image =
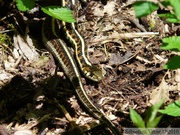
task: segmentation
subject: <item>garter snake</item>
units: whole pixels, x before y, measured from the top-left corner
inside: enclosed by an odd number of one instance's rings
[[[87,94],[82,84],[81,77],[78,67],[74,59],[67,46],[67,45],[61,37],[59,36],[58,31],[58,25],[55,19],[51,17],[48,16],[44,21],[42,28],[42,40],[44,43],[46,47],[53,55],[64,71],[67,77],[68,77],[72,84],[74,88],[79,99],[87,109],[92,115],[103,123],[107,125],[106,126],[110,128],[112,132],[116,135],[120,135],[121,133],[109,119],[92,103]]]
[[[61,21],[62,27],[63,25],[63,30],[69,43],[71,43],[75,51],[75,56],[79,66],[81,70],[85,77],[89,79],[97,82],[101,80],[102,80],[103,76],[102,75],[102,71],[91,63],[88,59],[87,48],[87,47],[83,38],[76,29],[75,23],[67,23],[63,21]],[[61,0],[61,6],[64,7],[71,8],[69,9],[75,10],[74,13],[75,19],[77,16],[77,8],[79,4],[77,3],[80,1],[76,0]]]

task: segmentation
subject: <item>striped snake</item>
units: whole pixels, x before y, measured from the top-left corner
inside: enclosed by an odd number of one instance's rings
[[[121,133],[109,119],[92,103],[87,94],[82,84],[81,77],[77,64],[69,50],[66,43],[64,41],[60,36],[58,30],[58,25],[56,19],[53,18],[48,16],[45,20],[43,24],[42,31],[42,39],[46,47],[53,55],[64,71],[67,77],[68,77],[72,84],[74,88],[79,99],[90,113],[96,118],[106,125],[106,126],[110,128],[112,132],[116,135],[120,135]],[[76,52],[76,56],[78,63],[83,62],[88,59],[84,55],[82,59],[81,60],[81,56],[77,55],[78,53],[85,54],[82,49],[86,48],[85,47],[84,41],[82,37],[80,35],[75,28],[75,24],[72,24],[72,28],[75,35],[79,38],[78,40],[73,38],[74,36],[71,36],[70,32],[66,32],[65,34],[69,34],[67,38],[70,38],[67,40],[74,40],[70,42],[73,44],[74,41],[74,47]],[[83,64],[78,67],[84,68]],[[66,23],[62,23],[62,25],[66,25]],[[82,47],[77,47],[78,44],[78,46],[80,45]],[[72,0],[72,4],[74,1],[76,0]],[[87,72],[85,75],[88,76]],[[61,0],[63,1],[62,4],[65,0]],[[82,69],[82,71],[84,70],[86,69]]]
[[[97,82],[103,79],[102,71],[91,63],[88,59],[87,51],[87,47],[83,38],[76,29],[75,24],[76,23],[67,23],[63,21],[61,21],[62,27],[63,25],[63,30],[69,43],[71,43],[75,51],[75,56],[81,71],[82,71],[83,75],[87,78],[93,81],[95,81]],[[76,10],[74,13],[75,19],[77,16],[77,10],[79,3],[79,1],[77,0],[70,0],[70,3],[68,0],[66,1],[62,0],[61,3],[62,7],[65,7]]]

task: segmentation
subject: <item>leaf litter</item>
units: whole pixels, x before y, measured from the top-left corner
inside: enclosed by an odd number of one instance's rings
[[[83,77],[82,79],[85,90],[97,107],[101,108],[105,115],[110,118],[120,131],[125,127],[135,127],[129,118],[129,106],[135,109],[141,114],[145,113],[147,107],[158,102],[162,98],[166,98],[166,103],[179,99],[179,70],[171,71],[164,70],[162,67],[171,55],[171,53],[166,51],[161,50],[160,46],[162,37],[176,31],[172,26],[167,26],[166,22],[159,18],[155,18],[155,23],[154,28],[149,29],[149,24],[148,17],[152,18],[152,16],[148,16],[140,20],[136,19],[134,15],[131,3],[128,1],[124,2],[120,1],[109,1],[104,5],[98,1],[89,1],[86,7],[86,12],[82,13],[79,18],[86,18],[78,24],[79,31],[83,36],[89,49],[89,58],[91,62],[97,65],[103,70],[104,78],[101,82],[95,83],[88,80]],[[61,68],[56,68],[56,64],[52,56],[44,48],[39,46],[34,43],[43,44],[40,41],[28,33],[26,37],[20,37],[20,34],[14,35],[13,46],[9,47],[12,51],[7,53],[4,49],[3,45],[0,45],[0,53],[4,55],[5,60],[1,58],[0,82],[1,86],[0,96],[2,97],[0,101],[1,115],[0,114],[1,122],[0,133],[13,134],[35,134],[39,133],[44,134],[61,134],[65,132],[70,135],[75,131],[80,134],[85,131],[93,135],[101,133],[108,134],[110,132],[104,128],[104,125],[96,126],[100,123],[91,117],[79,103],[78,99],[71,87],[70,83],[64,75]],[[166,123],[166,119],[160,124]]]

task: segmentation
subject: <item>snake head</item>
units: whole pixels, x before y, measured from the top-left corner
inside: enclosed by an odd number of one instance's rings
[[[92,72],[95,77],[97,81],[99,81],[103,79],[103,75],[102,70],[101,70],[97,67],[93,66],[92,69],[93,71]]]
[[[103,79],[103,75],[101,70],[97,67],[93,65],[94,66],[88,66],[84,67],[83,72],[86,77],[91,80],[97,82]]]

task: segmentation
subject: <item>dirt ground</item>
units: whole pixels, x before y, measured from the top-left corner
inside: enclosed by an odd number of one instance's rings
[[[144,117],[148,107],[158,102],[165,97],[164,106],[175,100],[179,100],[179,92],[180,70],[169,71],[163,69],[163,66],[174,53],[174,52],[165,51],[160,48],[163,39],[161,38],[179,34],[179,26],[172,24],[158,17],[157,11],[146,17],[136,19],[131,0],[113,0],[108,2],[100,1],[88,1],[88,4],[79,11],[78,24],[78,30],[84,38],[87,46],[88,46],[89,58],[91,62],[101,68],[104,76],[103,80],[99,82],[94,82],[89,80],[82,75],[82,79],[85,90],[95,105],[103,111],[107,117],[109,117],[119,130],[123,131],[124,127],[135,127],[130,118],[129,111],[130,107],[134,109]],[[87,111],[79,101],[77,96],[70,82],[64,74],[62,69],[58,65],[51,54],[47,51],[41,40],[41,29],[43,16],[38,9],[36,13],[19,13],[14,4],[10,4],[7,8],[11,14],[1,13],[0,30],[0,38],[4,34],[5,41],[0,43],[0,89],[0,135],[9,135],[13,134],[20,135],[33,135],[37,134],[42,135],[57,135],[61,134],[74,135],[78,134],[97,135],[108,135],[112,133],[102,124],[98,124],[98,120],[94,119]],[[164,116],[157,127],[178,127],[179,118]]]

